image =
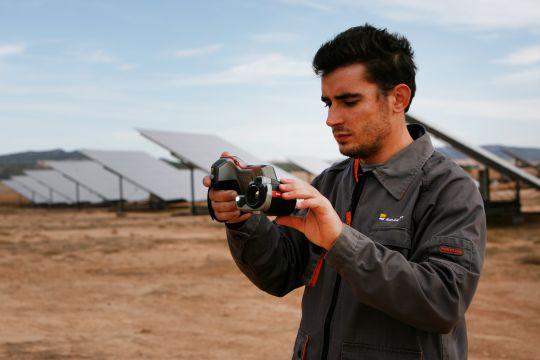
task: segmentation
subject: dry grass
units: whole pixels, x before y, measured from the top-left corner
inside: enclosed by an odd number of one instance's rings
[[[540,265],[540,254],[530,254],[525,256],[524,256],[517,259],[518,263],[528,265]]]
[[[300,316],[301,288],[281,299],[272,297],[260,291],[241,274],[229,253],[222,224],[210,222],[207,216],[189,217],[166,212],[152,213],[128,213],[121,217],[104,210],[14,209],[0,208],[0,359],[138,359],[142,358],[181,359],[289,359]],[[528,222],[518,225],[490,227],[487,254],[478,290],[467,314],[470,356],[472,360],[514,359],[519,360],[538,358],[537,344],[540,340],[540,273],[540,222]]]

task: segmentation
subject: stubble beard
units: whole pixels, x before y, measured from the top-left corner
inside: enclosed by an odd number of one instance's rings
[[[349,157],[365,159],[371,157],[379,152],[382,146],[381,141],[376,141],[372,143],[364,145],[358,145],[352,148],[348,149],[344,149],[340,147],[340,151],[342,155]]]
[[[379,108],[381,116],[378,123],[374,123],[370,126],[368,126],[363,130],[365,134],[370,134],[366,139],[372,139],[369,143],[359,144],[349,149],[344,149],[340,146],[338,151],[342,154],[353,158],[368,159],[378,153],[384,145],[384,140],[392,132],[391,127],[391,123],[389,117],[389,111],[384,102],[382,100]]]
[[[379,153],[384,145],[384,141],[387,136],[391,133],[391,124],[388,118],[383,117],[379,125],[380,126],[372,127],[365,129],[365,133],[371,133],[372,136],[367,137],[373,139],[368,143],[358,144],[349,149],[345,149],[341,146],[339,147],[340,153],[346,156],[356,158],[364,159],[368,159]]]

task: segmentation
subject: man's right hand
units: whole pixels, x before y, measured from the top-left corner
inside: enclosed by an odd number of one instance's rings
[[[218,190],[210,189],[209,196],[216,218],[221,221],[225,221],[230,224],[246,221],[251,215],[251,213],[240,214],[242,213],[237,208],[235,199],[238,194],[233,190]],[[203,179],[203,185],[208,188],[211,186],[211,180],[210,176],[205,176]],[[221,156],[230,156],[230,153],[224,152]]]

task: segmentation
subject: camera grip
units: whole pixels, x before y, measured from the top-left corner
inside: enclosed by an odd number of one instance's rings
[[[223,223],[227,221],[217,219],[213,208],[211,202],[209,195],[211,189],[218,190],[233,190],[240,194],[240,186],[236,180],[227,180],[214,183],[209,187],[207,194],[207,205],[209,213],[212,219],[219,222]]]

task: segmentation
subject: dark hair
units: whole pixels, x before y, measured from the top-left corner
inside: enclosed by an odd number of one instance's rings
[[[312,65],[316,74],[322,76],[328,74],[338,68],[360,62],[366,66],[367,80],[377,84],[384,95],[397,85],[402,83],[407,85],[411,91],[411,101],[404,112],[408,111],[416,90],[415,78],[416,66],[413,60],[414,53],[408,40],[400,34],[390,33],[385,29],[378,29],[366,23],[365,25],[351,28],[339,34],[333,39],[323,44],[319,49],[314,57]]]

